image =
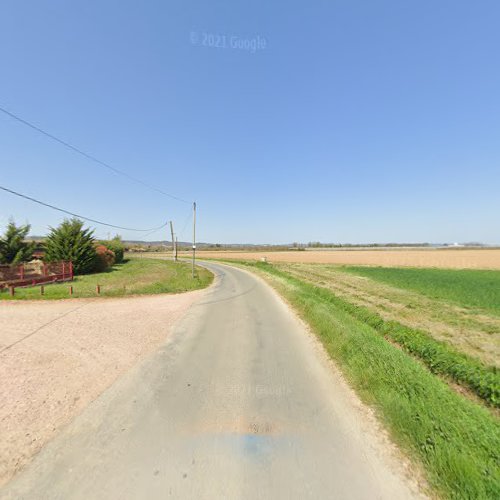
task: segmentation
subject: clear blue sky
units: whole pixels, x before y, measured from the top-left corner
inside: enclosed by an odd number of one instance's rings
[[[183,198],[199,202],[199,240],[214,242],[285,242],[318,240],[332,242],[478,241],[500,243],[500,3],[496,1],[402,1],[360,0],[293,2],[261,0],[249,2],[163,1],[5,1],[0,6],[0,105],[121,170]],[[180,233],[190,206],[168,199],[119,177],[0,113],[0,184],[81,214],[124,226],[153,227],[172,217]],[[63,215],[0,192],[0,228],[11,218],[32,223],[34,235],[59,222]],[[255,52],[230,47],[216,48],[201,45],[204,33],[244,39],[265,38],[266,45]],[[97,227],[96,235],[105,236],[109,229]],[[141,238],[136,234],[122,231],[124,238]],[[164,238],[158,232],[148,239]],[[190,238],[188,229],[180,238]]]

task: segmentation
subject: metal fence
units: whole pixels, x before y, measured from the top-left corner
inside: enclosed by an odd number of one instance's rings
[[[17,287],[34,286],[38,284],[44,284],[63,281],[69,281],[73,279],[73,267],[72,262],[64,261],[45,263],[38,261],[16,265],[0,265],[0,290],[11,287]]]

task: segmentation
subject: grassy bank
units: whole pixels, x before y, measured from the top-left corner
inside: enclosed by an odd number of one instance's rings
[[[0,292],[0,299],[7,300],[60,299],[69,298],[69,287],[73,286],[73,297],[77,298],[90,297],[96,297],[96,284],[101,286],[101,296],[108,296],[112,297],[139,294],[180,293],[206,287],[212,282],[213,276],[206,268],[196,267],[196,275],[194,280],[191,275],[191,267],[188,263],[180,262],[175,263],[171,261],[141,258],[132,258],[122,264],[118,264],[108,271],[103,273],[85,275],[75,277],[75,281],[48,285],[44,286],[44,295],[40,295],[40,287],[17,288],[14,297],[10,297],[8,292]]]
[[[343,269],[349,272],[398,287],[413,290],[435,299],[444,299],[466,308],[476,308],[500,315],[500,271],[488,270],[469,270],[398,268],[391,268],[356,266],[348,266]]]
[[[299,280],[272,265],[252,262],[246,265],[261,272],[296,309],[318,335],[328,352],[340,367],[348,380],[365,402],[375,408],[380,418],[384,421],[394,440],[416,460],[423,464],[429,482],[443,498],[500,498],[500,476],[499,471],[500,429],[498,419],[483,407],[459,395],[418,361],[390,343],[370,324],[344,306],[331,291]]]

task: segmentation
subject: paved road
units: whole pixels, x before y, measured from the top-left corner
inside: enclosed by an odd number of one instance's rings
[[[393,499],[413,498],[407,482],[395,468],[385,448],[377,438],[351,395],[328,365],[313,338],[267,285],[259,279],[243,271],[217,264],[208,264],[218,275],[215,284],[190,311],[160,350],[131,371],[93,403],[36,457],[32,464],[0,492],[0,497],[16,499],[186,499],[221,498],[276,499],[284,498]]]

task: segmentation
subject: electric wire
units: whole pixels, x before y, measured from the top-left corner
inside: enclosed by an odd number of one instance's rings
[[[137,232],[150,232],[158,230],[166,226],[169,222],[165,222],[163,225],[153,228],[143,229],[124,227],[104,222],[91,218],[80,215],[44,202],[21,193],[15,191],[0,185],[1,190],[22,198],[52,209],[78,218],[101,225],[118,229]]]
[[[112,171],[116,174],[127,178],[149,189],[168,197],[184,203],[191,203],[191,202],[179,197],[175,196],[164,191],[122,171],[86,152],[59,138],[22,118],[0,106],[0,111],[12,118],[42,134],[90,160],[91,161],[104,167]]]
[[[181,240],[183,236],[188,224],[190,221],[193,215],[192,212],[190,212],[187,217],[183,226],[182,229],[179,234],[179,238],[181,238]]]

